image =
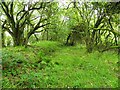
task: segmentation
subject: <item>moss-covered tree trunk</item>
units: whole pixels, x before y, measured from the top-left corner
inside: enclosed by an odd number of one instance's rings
[[[24,37],[23,33],[24,34],[22,29],[21,31],[22,27],[21,29],[18,27],[14,29],[16,30],[15,31],[13,35],[12,34],[14,45],[15,46],[19,46],[24,45]]]

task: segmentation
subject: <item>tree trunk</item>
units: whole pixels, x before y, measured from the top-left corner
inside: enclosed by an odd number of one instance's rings
[[[92,43],[91,44],[91,39],[89,35],[87,35],[86,40],[85,38],[87,52],[90,53],[92,53],[93,49],[91,45]]]
[[[21,31],[18,29],[17,29],[13,36],[14,46],[20,46],[24,45],[24,39],[23,32],[19,32]]]
[[[67,40],[65,44],[68,45],[69,44],[69,40],[71,36],[71,34],[69,34],[67,38]]]
[[[46,34],[46,40],[50,39],[48,37],[48,30],[46,31],[47,33],[46,32],[47,36]]]
[[[91,52],[92,52],[95,46],[95,38],[96,30],[93,30],[92,35],[90,42],[91,43],[90,45],[91,49],[90,47]],[[101,23],[101,22],[105,16],[104,14],[100,19],[99,17],[94,26],[94,28],[98,28]]]
[[[14,43],[14,46],[18,46],[23,45],[23,41],[22,43],[20,38],[15,38],[13,39]]]
[[[2,38],[2,47],[5,47],[5,37],[4,32],[3,30],[1,34]]]

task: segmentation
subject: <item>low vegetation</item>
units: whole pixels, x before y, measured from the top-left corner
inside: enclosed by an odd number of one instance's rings
[[[93,53],[87,53],[85,48],[83,45],[73,46],[65,46],[61,44],[58,42],[45,41],[41,41],[28,46],[28,48],[20,47],[11,47],[3,48],[2,63],[3,61],[3,83],[2,81],[3,88],[59,88],[104,88],[108,87],[110,88],[114,88],[118,87],[118,69],[117,65],[118,59],[118,54],[114,51],[109,51],[102,53],[96,51]]]

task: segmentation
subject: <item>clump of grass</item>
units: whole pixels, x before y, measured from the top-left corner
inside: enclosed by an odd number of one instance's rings
[[[50,41],[40,41],[33,44],[33,46],[35,46],[39,47],[40,50],[40,48],[43,49],[44,52],[46,53],[53,52],[58,49],[60,49],[58,48],[62,45],[58,42]]]

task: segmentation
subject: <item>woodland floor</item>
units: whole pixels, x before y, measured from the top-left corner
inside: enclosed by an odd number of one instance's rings
[[[95,51],[92,53],[87,53],[84,45],[70,46],[65,46],[57,42],[44,41],[40,41],[42,42],[35,43],[28,47],[29,48],[19,47],[9,47],[3,48],[2,60],[3,64],[3,83],[2,81],[3,88],[106,88],[104,87],[114,88],[118,87],[118,69],[117,65],[118,59],[118,55],[116,52],[112,51],[107,51],[103,53],[98,53],[100,52]]]

